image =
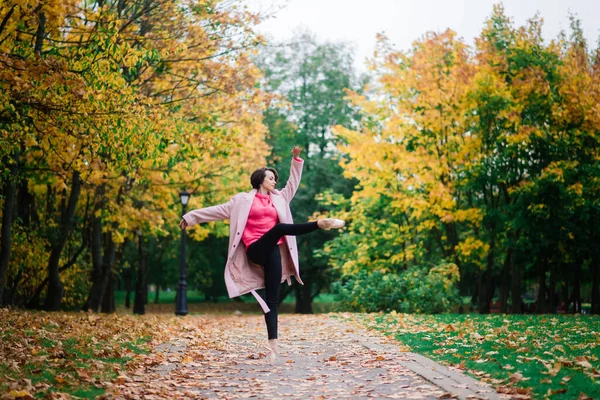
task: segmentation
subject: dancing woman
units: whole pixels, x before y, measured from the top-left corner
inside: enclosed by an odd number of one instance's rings
[[[277,170],[270,168],[260,168],[253,172],[250,179],[253,189],[247,193],[243,192],[234,196],[225,204],[194,210],[184,215],[180,223],[181,230],[195,224],[212,221],[230,219],[230,230],[228,254],[224,276],[229,297],[235,297],[251,292],[260,304],[265,316],[271,360],[275,360],[278,355],[278,336],[277,331],[279,294],[280,284],[286,280],[290,285],[292,276],[301,284],[297,249],[295,236],[309,233],[319,229],[327,230],[344,226],[344,221],[337,219],[322,219],[314,222],[294,224],[289,205],[295,194],[300,183],[304,161],[298,157],[302,150],[296,146],[292,149],[292,161],[290,177],[282,190],[275,189],[278,178]],[[265,287],[265,301],[255,291]]]

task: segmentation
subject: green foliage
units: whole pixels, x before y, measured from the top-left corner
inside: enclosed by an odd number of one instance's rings
[[[87,265],[82,263],[73,266],[63,274],[65,292],[65,296],[63,298],[63,305],[65,310],[79,310],[82,304],[84,304],[89,294],[89,290],[91,285],[89,281],[89,268],[82,268],[80,264]]]
[[[210,235],[206,240],[200,243],[191,244],[190,249],[190,255],[188,263],[188,287],[194,288],[203,293],[206,298],[215,301],[219,298],[228,296],[223,276],[223,267],[226,262],[228,241],[227,237],[217,237]]]
[[[333,290],[338,296],[343,309],[365,312],[372,312],[393,310],[411,313],[434,313],[447,312],[456,308],[461,302],[456,285],[458,278],[458,268],[452,264],[443,264],[432,268],[414,266],[399,274],[376,271],[369,273],[364,270],[353,276],[347,277],[341,282],[335,282],[332,286]]]
[[[265,121],[270,133],[267,142],[273,147],[268,162],[278,170],[281,184],[286,183],[289,166],[288,151],[296,144],[304,150],[301,156],[305,161],[301,185],[291,205],[295,221],[304,222],[317,215],[328,213],[329,207],[319,204],[316,195],[327,190],[349,197],[354,184],[353,179],[344,179],[339,162],[339,153],[335,147],[337,140],[331,133],[333,125],[352,126],[357,122],[358,114],[345,99],[346,89],[360,90],[361,83],[356,76],[352,66],[352,54],[345,45],[336,43],[318,43],[313,35],[302,31],[294,37],[289,45],[276,51],[266,50],[260,54],[259,64],[265,75],[264,89],[278,96],[265,112]],[[309,295],[296,290],[296,300],[310,305],[312,297],[328,286],[329,276],[326,259],[314,257],[314,250],[320,249],[325,241],[331,239],[335,233],[318,231],[313,234],[297,237],[302,277]]]
[[[359,182],[348,202],[326,193],[321,196],[322,204],[331,207],[348,220],[347,233],[327,244],[322,252],[343,278],[354,277],[360,270],[398,272],[418,265],[452,263],[460,269],[462,295],[472,296],[480,312],[488,313],[493,297],[500,297],[505,307],[512,296],[512,312],[519,312],[523,291],[536,291],[537,312],[554,312],[558,298],[581,311],[581,300],[592,300],[594,313],[600,313],[600,253],[596,244],[600,225],[598,164],[600,145],[598,103],[600,99],[600,49],[590,56],[577,21],[572,20],[571,37],[545,42],[541,37],[542,19],[537,17],[517,28],[497,5],[472,48],[450,31],[425,33],[409,52],[395,51],[383,35],[372,65],[377,82],[372,92],[348,94],[352,103],[363,114],[358,128],[335,127],[333,131],[343,158],[344,177],[356,178]],[[591,291],[580,291],[584,281],[592,281]]]

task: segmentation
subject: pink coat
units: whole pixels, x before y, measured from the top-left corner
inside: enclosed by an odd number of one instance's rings
[[[240,193],[232,197],[227,203],[191,211],[183,216],[189,226],[199,223],[230,219],[230,229],[228,255],[224,275],[226,285],[230,299],[248,293],[252,293],[265,313],[270,311],[263,299],[256,293],[257,289],[264,288],[264,272],[263,267],[250,262],[247,257],[244,244],[241,240],[252,204],[258,190],[254,189],[247,193]],[[303,160],[292,159],[290,176],[285,186],[281,191],[275,190],[269,194],[277,212],[280,223],[294,223],[289,205],[297,190],[302,176]],[[282,261],[282,282],[287,280],[290,285],[292,275],[300,284],[304,284],[300,278],[297,246],[295,236],[285,236],[285,241],[280,246]]]

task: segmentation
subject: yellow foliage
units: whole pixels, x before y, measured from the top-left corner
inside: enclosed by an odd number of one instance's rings
[[[78,171],[83,181],[76,219],[88,225],[90,216],[101,218],[104,232],[111,232],[111,240],[118,244],[133,238],[138,228],[146,235],[161,236],[176,232],[181,212],[179,193],[184,187],[192,194],[188,208],[222,203],[236,192],[249,189],[249,173],[264,164],[269,150],[265,142],[266,128],[262,121],[262,112],[270,97],[259,88],[260,72],[251,59],[256,47],[263,40],[252,30],[259,17],[227,1],[166,1],[142,10],[142,3],[133,3],[122,9],[121,2],[100,3],[73,1],[0,1],[1,19],[5,18],[0,43],[0,108],[3,112],[0,127],[0,159],[11,160],[18,154],[22,167],[35,172],[35,180],[30,177],[34,194],[48,204],[49,216],[40,208],[40,215],[50,235],[55,235],[59,220],[52,214],[64,207],[65,195],[70,192],[73,173]],[[75,304],[74,287],[84,285],[88,275],[78,265],[63,273],[68,304]],[[10,270],[22,264],[33,274],[37,270],[37,262],[17,246]],[[200,241],[207,236],[207,229],[196,229],[191,236]],[[43,259],[48,254],[37,250],[34,256]],[[44,40],[35,41],[39,28]],[[224,234],[222,223],[215,231]]]
[[[357,207],[365,198],[375,202],[383,194],[391,199],[388,220],[405,219],[400,225],[408,224],[409,229],[395,232],[392,242],[403,245],[402,250],[390,258],[391,263],[411,260],[422,251],[416,243],[405,243],[418,232],[427,232],[442,229],[442,225],[458,222],[481,223],[481,211],[474,209],[460,210],[455,198],[457,191],[455,180],[456,172],[473,159],[470,155],[477,152],[476,139],[467,134],[466,110],[470,103],[468,96],[469,84],[475,77],[475,68],[469,61],[466,46],[451,30],[439,34],[428,33],[415,44],[411,55],[394,51],[382,37],[373,67],[377,72],[382,95],[375,101],[351,92],[349,98],[355,106],[360,107],[365,115],[379,123],[372,125],[365,123],[359,132],[339,126],[333,129],[334,134],[341,139],[340,151],[349,155],[349,159],[341,162],[345,176],[359,179],[359,190],[354,192],[349,216],[352,220],[361,219],[362,208]],[[356,232],[364,236],[367,225],[361,225]]]
[[[489,252],[490,246],[479,239],[469,236],[464,240],[457,244],[455,249],[459,259],[462,263],[475,265],[484,270],[486,258]]]

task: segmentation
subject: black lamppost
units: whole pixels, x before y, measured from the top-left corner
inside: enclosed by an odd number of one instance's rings
[[[187,298],[186,268],[185,235],[185,229],[181,229],[181,246],[180,269],[180,278],[176,298],[176,306],[175,315],[188,315]],[[186,212],[186,207],[190,198],[190,194],[185,189],[179,193],[182,206],[182,217]]]

